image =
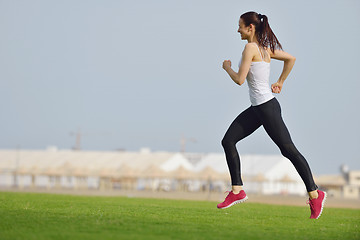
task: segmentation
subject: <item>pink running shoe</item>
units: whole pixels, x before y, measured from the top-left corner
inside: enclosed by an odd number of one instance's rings
[[[232,191],[230,192],[229,193],[225,199],[225,201],[217,205],[217,208],[222,209],[224,209],[232,206],[236,204],[241,203],[247,200],[248,198],[245,193],[244,190],[241,190],[238,194],[234,194]]]
[[[325,192],[318,190],[317,189],[318,194],[318,198],[316,199],[309,200],[307,203],[310,205],[311,213],[310,219],[318,219],[320,216],[323,210],[324,205],[326,198],[326,192]]]

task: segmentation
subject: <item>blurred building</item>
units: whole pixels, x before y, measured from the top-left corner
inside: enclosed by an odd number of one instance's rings
[[[212,153],[208,154],[188,153],[152,152],[148,149],[143,149],[137,152],[117,151],[110,152],[62,150],[53,147],[46,150],[0,150],[0,188],[21,188],[70,189],[77,190],[86,189],[114,191],[121,190],[156,191],[225,191],[230,189],[230,179],[224,154]],[[305,186],[290,161],[280,155],[242,155],[241,159],[244,187],[248,193],[269,194],[291,194],[302,195],[306,194]],[[344,178],[331,178],[321,177],[317,179],[321,187],[329,189],[334,196],[359,197],[360,176],[358,172],[353,171],[348,173],[349,184]]]
[[[323,175],[316,178],[316,181],[319,186],[325,190],[326,190],[329,196],[349,198],[350,199],[360,199],[360,171],[354,171],[356,170],[350,171],[346,165],[342,165],[340,169],[341,174],[335,175]]]

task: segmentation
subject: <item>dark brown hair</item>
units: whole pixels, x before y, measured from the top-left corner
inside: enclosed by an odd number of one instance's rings
[[[259,43],[259,45],[265,48],[270,47],[270,48],[273,53],[275,49],[282,49],[282,47],[280,43],[270,27],[267,16],[265,15],[260,14],[250,11],[252,12],[247,12],[241,15],[240,19],[241,18],[246,26],[248,26],[252,23],[255,27],[255,32],[257,40]]]

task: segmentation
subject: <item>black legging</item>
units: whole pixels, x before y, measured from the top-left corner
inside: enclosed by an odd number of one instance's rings
[[[238,142],[252,133],[262,125],[270,137],[279,148],[283,156],[289,159],[295,167],[306,186],[308,192],[315,190],[319,187],[314,182],[310,168],[306,160],[296,148],[291,139],[290,135],[281,115],[281,108],[275,97],[267,102],[257,106],[251,106],[240,114],[232,123],[226,133],[222,141],[222,145],[224,149],[231,177],[232,185],[243,185],[240,168],[240,158],[235,145]]]

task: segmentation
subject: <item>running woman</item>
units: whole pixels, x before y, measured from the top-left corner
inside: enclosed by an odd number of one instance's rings
[[[248,42],[243,50],[238,72],[234,71],[231,66],[231,61],[226,59],[223,63],[223,68],[237,85],[242,85],[247,80],[249,88],[251,106],[237,116],[230,126],[222,140],[222,145],[224,149],[232,184],[232,190],[227,196],[224,202],[216,206],[221,209],[227,208],[235,204],[246,201],[248,197],[244,191],[240,168],[240,158],[236,148],[236,143],[253,133],[257,129],[262,126],[273,141],[279,148],[283,156],[289,159],[292,163],[301,177],[306,187],[309,197],[309,203],[311,211],[310,218],[317,219],[321,215],[326,197],[326,193],[319,190],[315,183],[309,166],[306,160],[297,149],[292,141],[288,130],[282,118],[281,109],[279,103],[272,93],[280,93],[284,82],[288,76],[295,62],[295,57],[283,51],[280,43],[271,29],[269,25],[267,16],[253,12],[247,12],[240,16],[238,32],[241,34],[241,39]],[[284,66],[278,81],[269,87],[270,63],[271,59],[276,59],[284,62]]]

